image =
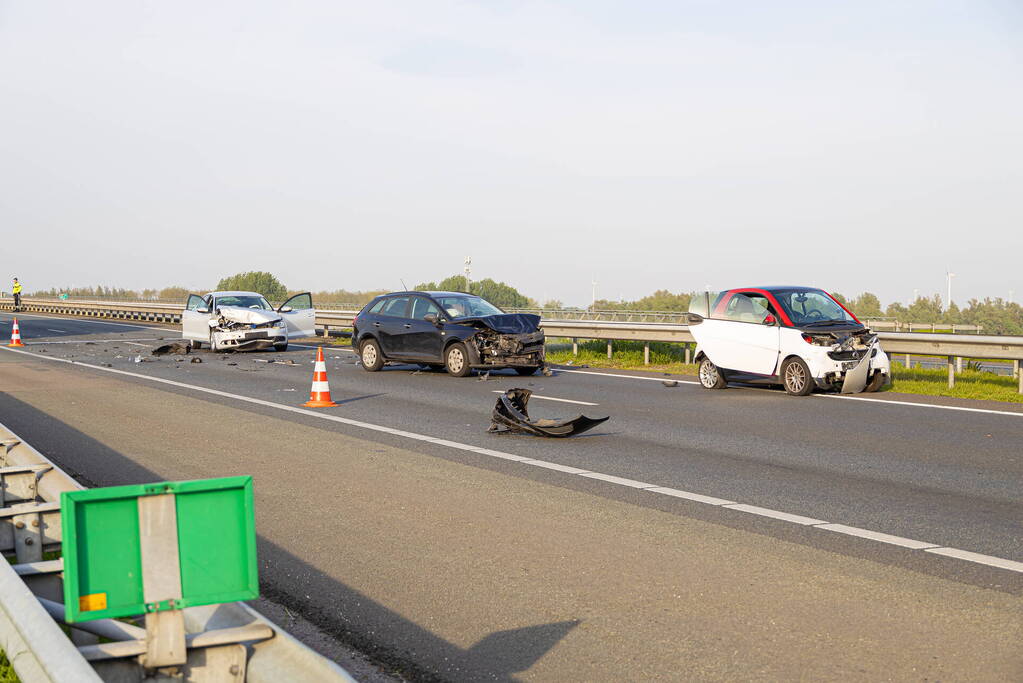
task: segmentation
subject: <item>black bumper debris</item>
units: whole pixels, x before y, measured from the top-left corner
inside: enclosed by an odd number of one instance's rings
[[[532,392],[523,388],[515,388],[507,391],[499,397],[493,410],[492,419],[488,432],[497,433],[526,433],[542,436],[560,438],[584,432],[606,421],[609,417],[595,419],[580,415],[569,420],[531,419],[528,414],[527,405]]]

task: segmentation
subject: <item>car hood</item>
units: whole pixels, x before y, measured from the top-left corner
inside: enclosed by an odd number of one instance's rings
[[[280,320],[281,316],[276,312],[259,309],[255,309],[233,306],[219,306],[218,311],[220,316],[232,322],[246,324],[263,324]]]
[[[472,325],[474,323],[481,323],[499,333],[512,334],[518,334],[535,332],[539,328],[540,316],[533,314],[501,314],[496,315],[473,317],[463,317],[454,319],[453,322],[460,324]]]
[[[814,325],[798,324],[795,326],[803,332],[814,334],[822,334],[833,333],[839,336],[846,334],[863,332],[868,329],[861,323],[850,321],[823,325]]]

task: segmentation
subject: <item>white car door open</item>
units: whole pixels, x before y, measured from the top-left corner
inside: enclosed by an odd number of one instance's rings
[[[780,333],[779,328],[767,311],[743,294],[735,293],[730,295],[726,293],[703,320],[689,328],[701,349],[715,366],[726,370],[763,375],[775,375],[779,355]]]
[[[183,339],[208,342],[210,338],[210,328],[208,323],[210,316],[203,298],[194,294],[190,294],[187,301],[185,310],[181,313],[182,335]]]
[[[277,312],[281,315],[287,326],[289,338],[315,337],[315,317],[316,313],[312,303],[311,294],[307,292],[293,296],[286,301],[279,307]]]

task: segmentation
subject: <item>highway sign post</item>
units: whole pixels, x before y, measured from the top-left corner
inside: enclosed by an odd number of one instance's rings
[[[147,635],[146,667],[182,665],[187,657],[181,608],[251,599],[259,597],[252,478],[243,476],[207,480],[157,483],[63,492],[60,499],[63,522],[64,596],[68,623],[145,614]]]

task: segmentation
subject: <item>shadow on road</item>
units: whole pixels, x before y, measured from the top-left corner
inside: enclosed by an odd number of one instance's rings
[[[514,681],[512,674],[528,670],[581,622],[570,620],[495,631],[467,649],[455,645],[312,566],[261,535],[257,538],[261,595],[297,612],[332,636],[367,655],[385,668],[414,681],[480,680]],[[88,488],[162,481],[162,477],[124,455],[50,415],[0,391],[0,421]],[[271,487],[269,481],[255,481],[256,494]],[[337,541],[339,553],[343,551],[341,540]]]

